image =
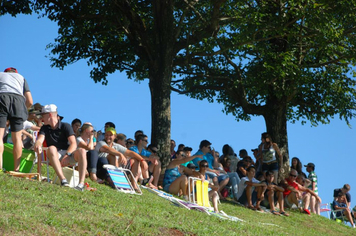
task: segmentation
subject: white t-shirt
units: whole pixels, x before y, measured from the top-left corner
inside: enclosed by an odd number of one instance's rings
[[[35,125],[31,122],[26,120],[27,121],[24,121],[23,125],[23,129],[26,130],[31,129],[32,125],[33,126]]]
[[[260,183],[261,182],[254,178],[251,180],[250,181],[248,177],[243,177],[239,183],[238,188],[237,199],[239,199],[242,195],[247,185],[246,182]]]
[[[108,145],[105,141],[102,141],[98,142],[95,148],[95,150],[97,150],[99,154],[99,157],[107,157],[108,153],[102,152],[100,152],[100,148],[103,146],[108,146]],[[122,153],[123,155],[126,152],[127,148],[119,144],[115,143],[113,143],[112,148],[113,148],[117,151]]]

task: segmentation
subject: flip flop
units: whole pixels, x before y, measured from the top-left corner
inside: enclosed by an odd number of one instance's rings
[[[247,206],[248,209],[252,210],[256,210],[257,209],[253,206]]]
[[[276,215],[280,215],[283,214],[278,212],[274,210],[270,212],[273,214]],[[285,213],[284,211],[283,213]]]
[[[280,215],[286,216],[290,216],[289,215],[287,212],[280,212]]]

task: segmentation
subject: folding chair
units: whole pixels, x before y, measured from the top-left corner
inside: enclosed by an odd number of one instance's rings
[[[330,203],[330,209],[331,207],[330,215],[330,219],[343,222],[345,224],[347,224],[348,220],[344,215],[343,213],[343,209],[341,209],[335,210],[334,208],[334,204],[332,203]]]
[[[126,193],[142,195],[142,192],[135,179],[132,173],[129,169],[125,169],[120,167],[119,168],[108,164],[103,166],[107,171],[113,183],[116,190]],[[130,181],[129,176],[130,176],[132,181],[134,181],[136,186],[137,186],[137,189],[135,190]]]
[[[206,208],[211,208],[211,206],[209,202],[209,193],[208,195],[209,190],[208,186],[210,182],[205,180],[203,183],[202,180],[198,178],[193,177],[189,177],[188,180],[188,192],[193,194],[189,194],[189,202],[195,203],[201,206],[208,207]]]
[[[320,207],[320,213],[326,212],[327,216],[327,218],[330,218],[330,211],[331,211],[329,207],[329,203],[324,203],[326,204],[321,204]]]

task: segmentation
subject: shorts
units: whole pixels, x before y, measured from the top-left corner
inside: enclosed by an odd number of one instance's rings
[[[293,205],[293,203],[290,203],[288,200],[288,196],[290,195],[288,195],[284,197],[284,206],[287,208],[291,208]]]
[[[244,189],[243,194],[241,196],[238,200],[238,202],[244,205],[247,205],[248,204],[246,192],[246,189]],[[253,190],[252,193],[251,198],[253,206],[256,203],[257,199],[257,192]]]
[[[269,191],[268,189],[265,193],[265,197],[263,201],[261,201],[261,205],[267,208],[270,208],[270,206],[268,198],[268,191]],[[278,201],[278,196],[275,191],[273,202],[274,202],[274,204],[275,206]]]
[[[170,184],[166,184],[163,188],[164,191],[168,193],[169,193],[169,190]]]
[[[273,171],[278,171],[278,165],[277,161],[274,161],[270,163],[263,163],[262,166],[262,172],[272,171],[275,172]]]
[[[59,157],[59,161],[61,161],[66,154],[67,152],[67,150],[58,150]],[[73,153],[69,156],[69,165],[76,165],[77,162],[76,162],[74,158]]]
[[[11,131],[13,132],[17,132],[23,129],[23,125],[24,121],[26,121],[28,117],[28,112],[25,103],[25,98],[21,95],[5,93],[6,94],[0,94],[0,128],[5,128],[6,126],[6,121],[8,120],[10,121]]]

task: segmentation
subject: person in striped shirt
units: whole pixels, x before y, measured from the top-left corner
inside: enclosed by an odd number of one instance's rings
[[[305,164],[306,170],[309,173],[308,178],[310,181],[311,182],[309,186],[307,187],[310,189],[316,194],[318,194],[317,177],[314,170],[315,170],[315,164],[313,163],[308,163],[306,166]],[[310,209],[311,213],[317,214],[320,215],[320,204],[313,195],[312,197],[311,195],[310,204]]]

